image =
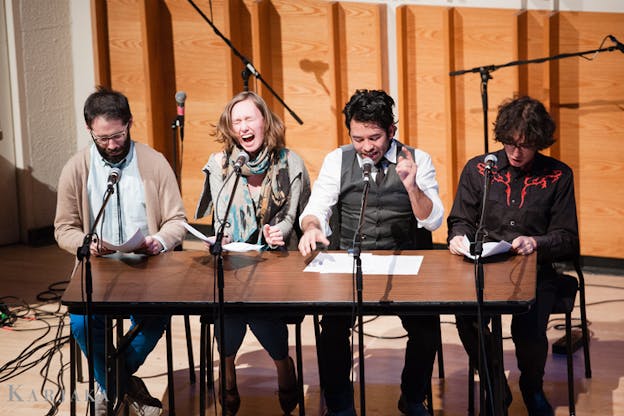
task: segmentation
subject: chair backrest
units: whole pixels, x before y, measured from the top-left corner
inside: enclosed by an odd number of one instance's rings
[[[557,295],[557,300],[553,309],[552,313],[563,313],[570,312],[573,310],[576,299],[576,294],[578,291],[580,298],[580,305],[583,315],[585,315],[585,283],[581,263],[581,258],[579,254],[570,261],[574,270],[576,277],[570,275],[565,273],[559,273],[560,279],[558,280]]]

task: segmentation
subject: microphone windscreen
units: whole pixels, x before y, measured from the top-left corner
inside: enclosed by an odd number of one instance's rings
[[[487,154],[484,160],[485,164],[492,163],[490,164],[495,165],[497,162],[497,157],[493,154]]]
[[[175,98],[176,102],[180,105],[184,105],[187,96],[186,93],[183,91],[178,91],[177,93],[176,91]]]

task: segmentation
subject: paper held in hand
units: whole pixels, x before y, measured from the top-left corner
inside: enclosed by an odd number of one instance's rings
[[[500,254],[508,252],[511,248],[511,244],[506,241],[500,241],[498,242],[488,242],[483,244],[483,251],[481,257],[483,258]],[[465,256],[471,259],[475,259],[475,256],[471,255],[469,251],[470,243],[469,239],[464,234],[464,249],[462,252]]]
[[[141,231],[138,227],[133,236],[128,239],[127,241],[120,245],[115,245],[105,240],[102,240],[102,246],[108,249],[115,251],[126,253],[131,253],[142,248],[145,240],[145,237]]]
[[[263,246],[257,245],[241,242],[234,242],[227,244],[223,245],[223,249],[227,251],[237,252],[256,251],[261,250]],[[206,242],[213,246],[217,237],[213,236],[208,237],[198,230],[193,227],[188,223],[184,223],[185,228],[193,235],[202,241]]]

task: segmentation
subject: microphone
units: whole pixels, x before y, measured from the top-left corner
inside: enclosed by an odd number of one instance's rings
[[[493,154],[489,154],[485,157],[484,161],[486,170],[491,171],[494,167],[497,162],[497,157]]]
[[[372,159],[368,157],[366,157],[362,159],[362,163],[363,177],[364,181],[369,182],[370,180],[370,176],[374,163]]]
[[[177,121],[180,128],[180,138],[183,142],[184,134],[184,127],[185,105],[185,101],[187,96],[184,91],[179,91],[175,93],[175,98],[177,105]]]
[[[115,167],[110,170],[110,172],[107,181],[107,188],[112,188],[115,184],[119,182],[122,173],[121,169]]]
[[[616,39],[613,35],[608,35],[609,39],[616,45],[616,48],[620,50],[620,52],[624,53],[624,44],[623,44]]]
[[[241,150],[233,166],[235,171],[238,173],[240,173],[242,166],[248,163],[249,159],[249,157],[248,153],[243,150]]]

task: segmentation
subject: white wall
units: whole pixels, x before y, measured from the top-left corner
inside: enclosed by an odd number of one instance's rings
[[[55,212],[57,183],[62,167],[77,148],[77,127],[80,113],[78,109],[86,96],[93,88],[93,67],[89,2],[81,0],[2,0],[2,5],[5,10],[11,107],[2,109],[3,116],[12,120],[13,134],[5,139],[13,142],[17,184],[18,217],[12,221],[19,224],[21,242],[27,242],[28,233],[52,225]]]

